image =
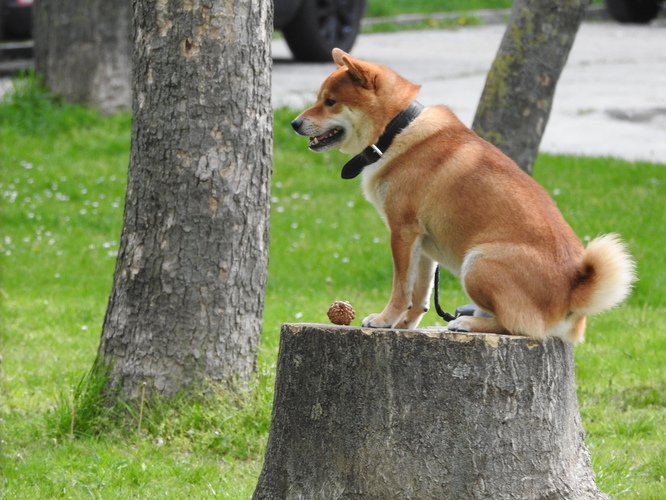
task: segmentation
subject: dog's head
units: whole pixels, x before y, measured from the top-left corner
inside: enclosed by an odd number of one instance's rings
[[[292,121],[292,126],[298,134],[310,137],[309,147],[312,151],[321,152],[336,148],[345,153],[357,154],[366,147],[375,143],[392,118],[409,105],[416,97],[420,86],[412,84],[384,66],[361,61],[336,48],[333,52],[333,59],[338,68],[323,82],[314,105],[302,113]]]

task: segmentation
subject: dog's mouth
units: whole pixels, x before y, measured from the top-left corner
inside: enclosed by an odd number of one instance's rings
[[[309,138],[309,148],[313,151],[321,151],[332,148],[337,143],[341,141],[344,137],[344,129],[340,127],[336,127],[318,136]]]

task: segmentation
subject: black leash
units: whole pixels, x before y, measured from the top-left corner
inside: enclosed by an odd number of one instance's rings
[[[440,270],[440,266],[437,264],[436,268],[434,280],[434,302],[436,311],[439,316],[446,321],[449,322],[455,319],[457,317],[445,311],[444,312],[439,303],[439,292]]]

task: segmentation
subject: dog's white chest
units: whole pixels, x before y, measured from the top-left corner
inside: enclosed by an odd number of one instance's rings
[[[378,179],[376,175],[379,169],[383,166],[384,160],[380,160],[375,163],[365,167],[362,173],[362,188],[366,199],[376,207],[382,217],[385,219],[385,209],[386,189],[383,183]]]

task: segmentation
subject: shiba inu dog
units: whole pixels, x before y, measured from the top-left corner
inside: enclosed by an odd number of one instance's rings
[[[309,136],[309,148],[317,153],[334,148],[355,156],[343,169],[343,178],[352,178],[360,173],[365,197],[374,204],[389,229],[394,271],[392,294],[382,313],[368,315],[362,322],[364,327],[415,328],[428,308],[437,263],[459,277],[465,292],[484,315],[460,316],[448,324],[450,330],[470,332],[507,333],[542,339],[551,335],[573,343],[584,339],[586,316],[613,307],[628,297],[634,278],[634,264],[623,242],[614,234],[597,237],[585,249],[544,189],[502,152],[467,128],[446,106],[422,107],[416,100],[419,88],[388,68],[356,59],[336,48],[332,57],[338,67],[322,84],[315,104],[293,120],[292,126],[299,135]]]

